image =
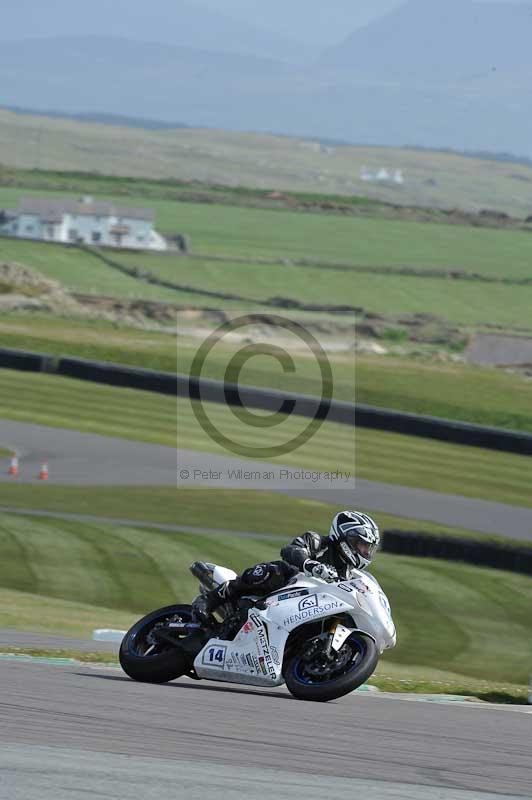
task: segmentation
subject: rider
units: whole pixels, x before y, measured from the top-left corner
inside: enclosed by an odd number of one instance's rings
[[[379,546],[380,538],[378,526],[369,516],[357,511],[342,511],[333,518],[328,537],[309,530],[281,549],[282,560],[259,564],[245,570],[238,578],[226,582],[205,594],[200,595],[193,601],[193,611],[197,620],[205,624],[212,622],[212,613],[223,604],[229,604],[236,609],[240,598],[244,596],[265,596],[282,588],[300,571],[330,582],[340,579],[348,579],[355,569],[363,570],[369,566]]]

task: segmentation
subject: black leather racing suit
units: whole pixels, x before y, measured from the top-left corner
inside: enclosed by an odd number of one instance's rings
[[[351,570],[347,564],[339,557],[337,548],[332,545],[329,536],[324,536],[312,531],[308,531],[301,536],[295,538],[292,542],[281,549],[281,556],[284,561],[296,567],[302,572],[304,562],[308,559],[334,567],[340,578],[345,579],[350,578]]]
[[[332,547],[328,536],[324,536],[312,531],[308,531],[281,549],[281,560],[258,564],[245,570],[239,577],[224,584],[208,593],[207,597],[208,609],[212,611],[222,604],[229,602],[236,607],[240,598],[247,595],[252,595],[262,597],[274,592],[285,586],[293,577],[303,570],[304,562],[308,559],[329,565],[335,568],[340,578],[348,578],[350,571],[346,564],[337,556],[336,549]]]

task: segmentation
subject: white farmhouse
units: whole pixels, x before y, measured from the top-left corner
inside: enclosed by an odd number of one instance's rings
[[[62,243],[82,243],[97,246],[106,246],[137,249],[149,249],[163,251],[167,249],[166,240],[153,229],[154,215],[152,210],[133,207],[120,207],[105,201],[95,201],[89,196],[78,199],[52,199],[36,197],[27,197],[20,200],[19,209],[0,211],[0,233],[21,238]]]

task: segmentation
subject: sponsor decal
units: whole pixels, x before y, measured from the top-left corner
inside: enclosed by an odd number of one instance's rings
[[[339,583],[338,586],[338,588],[343,590],[351,594],[352,592],[352,588],[349,584],[343,583]]]
[[[307,589],[298,589],[300,590],[295,590],[281,594],[275,597],[269,598],[265,601],[268,606],[273,606],[285,601],[292,600],[298,597],[305,596],[309,593]]]
[[[284,626],[290,626],[300,622],[308,621],[308,620],[339,608],[343,605],[341,602],[333,600],[322,605],[317,605],[313,607],[301,609],[299,613],[296,613],[284,619],[283,622]]]
[[[244,623],[244,624],[241,629],[241,633],[245,634],[249,634],[253,629],[253,623],[249,620]]]
[[[267,669],[266,668],[265,661],[264,657],[259,657],[259,664],[260,668],[264,675],[268,675]]]
[[[223,669],[225,664],[227,646],[212,646],[203,652],[202,659],[202,664],[212,667],[215,667]]]
[[[253,674],[256,670],[257,672],[254,661],[254,657],[250,654],[246,654],[245,658],[248,666]]]
[[[280,660],[278,650],[274,646],[270,646],[270,651],[274,664],[278,665],[280,664]]]
[[[257,627],[257,639],[259,651],[264,662],[265,672],[263,673],[269,675],[272,680],[275,680],[277,676],[276,668],[270,651],[267,632],[261,620],[255,615],[251,615],[255,617],[254,621]],[[259,657],[259,665],[262,667]]]
[[[265,573],[265,569],[263,565],[257,565],[253,570],[252,575],[255,577],[263,577]]]
[[[308,589],[299,589],[301,590],[296,590],[278,595],[277,600],[281,602],[282,601],[293,599],[297,597],[304,596],[308,595]]]
[[[301,611],[305,609],[309,609],[313,607],[317,607],[319,602],[317,594],[316,595],[308,596],[299,601],[298,605],[298,609]]]
[[[358,591],[363,594],[368,594],[372,593],[372,589],[361,579],[355,579],[349,583]]]

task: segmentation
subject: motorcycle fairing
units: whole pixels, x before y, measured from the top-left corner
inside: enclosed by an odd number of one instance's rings
[[[249,611],[248,618],[233,641],[211,639],[194,660],[194,667],[199,677],[264,686],[277,686],[283,684],[282,667],[285,646],[290,632],[302,624],[327,618],[337,613],[348,613],[353,610],[352,606],[328,593],[301,594],[295,594],[283,600],[279,600],[265,610],[254,608]],[[284,597],[282,592],[277,596]]]
[[[259,686],[278,686],[284,683],[282,675],[282,660],[288,632],[277,626],[269,626],[266,618],[266,613],[254,608],[249,611],[248,619],[232,641],[217,639],[211,639],[200,652],[193,663],[198,677]]]

